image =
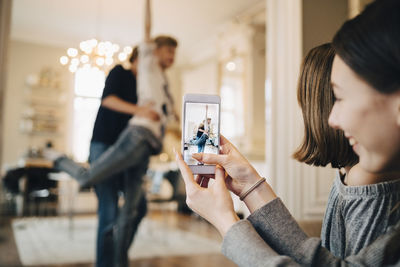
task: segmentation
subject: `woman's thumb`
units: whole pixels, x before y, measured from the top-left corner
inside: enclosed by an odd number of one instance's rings
[[[226,187],[225,182],[225,172],[223,168],[217,165],[216,168],[215,177],[215,181],[216,183],[224,186],[225,187]]]

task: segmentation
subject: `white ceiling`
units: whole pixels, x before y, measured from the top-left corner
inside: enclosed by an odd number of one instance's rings
[[[13,0],[11,39],[56,45],[61,47],[78,46],[80,41],[95,37],[99,39],[112,41],[122,45],[130,45],[138,43],[143,37],[143,20],[144,0]],[[220,26],[263,4],[264,0],[152,0],[153,16],[153,35],[161,34],[169,34],[175,36],[180,42],[178,57],[182,59],[190,57],[190,49],[203,40],[216,33]]]

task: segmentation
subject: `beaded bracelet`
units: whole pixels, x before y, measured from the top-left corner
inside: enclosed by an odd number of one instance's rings
[[[259,180],[246,191],[239,196],[240,200],[243,201],[248,194],[249,194],[262,183],[267,180],[264,177]]]

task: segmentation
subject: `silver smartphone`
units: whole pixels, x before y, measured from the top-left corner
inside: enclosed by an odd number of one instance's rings
[[[183,114],[182,127],[182,153],[184,161],[186,162],[194,174],[215,174],[215,165],[204,164],[192,158],[192,153],[208,153],[219,154],[220,128],[220,105],[221,101],[219,95],[193,94],[186,94],[183,98],[183,106],[182,110]]]

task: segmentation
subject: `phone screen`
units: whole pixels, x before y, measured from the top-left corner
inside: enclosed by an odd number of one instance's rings
[[[183,141],[183,158],[188,165],[203,165],[203,163],[199,162],[192,158],[192,153],[209,153],[218,154],[219,150],[219,113],[220,109],[219,104],[213,103],[197,103],[185,102],[185,111]]]

